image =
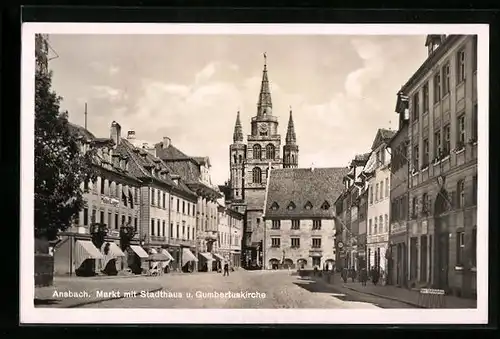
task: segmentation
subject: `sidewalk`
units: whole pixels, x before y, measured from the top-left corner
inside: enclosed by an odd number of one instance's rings
[[[34,298],[35,307],[43,307],[70,308],[115,299],[119,299],[125,297],[124,292],[137,291],[137,293],[144,291],[154,292],[162,289],[161,282],[159,277],[147,277],[143,276],[125,277],[114,277],[92,277],[88,278],[80,277],[54,277],[54,286],[35,288]]]
[[[362,284],[358,282],[347,282],[345,285],[341,279],[336,279],[338,283],[342,282],[342,285],[349,289],[359,292],[373,295],[375,296],[404,302],[411,305],[422,308],[427,308],[418,302],[420,295],[419,291],[391,286],[374,285],[368,281],[367,286],[362,286]],[[447,295],[444,296],[446,305],[445,308],[452,309],[477,308],[477,301],[473,299],[468,299]]]

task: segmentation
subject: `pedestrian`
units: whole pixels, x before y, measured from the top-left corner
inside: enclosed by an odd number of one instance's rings
[[[361,271],[361,278],[360,276],[361,280],[362,286],[366,286],[368,278],[368,274],[367,269],[363,267]]]
[[[224,271],[223,276],[229,276],[229,265],[226,261],[224,264]]]
[[[352,267],[351,270],[351,279],[354,284],[356,276],[356,271],[354,267]]]

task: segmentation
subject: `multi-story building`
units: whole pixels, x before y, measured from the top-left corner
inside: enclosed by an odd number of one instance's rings
[[[388,247],[390,202],[390,186],[391,172],[390,167],[391,157],[387,147],[389,141],[394,136],[395,132],[390,130],[383,129],[379,129],[372,145],[372,152],[367,162],[363,171],[368,184],[368,197],[367,218],[368,222],[367,245],[367,263],[369,268],[374,267],[382,273],[382,276],[387,273],[386,252]]]
[[[210,174],[210,161],[208,157],[195,157],[186,155],[173,145],[170,138],[164,137],[162,142],[155,145],[155,149],[157,154],[167,165],[173,172],[180,175],[181,179],[191,191],[197,194],[196,208],[192,207],[189,211],[195,218],[197,231],[195,236],[196,246],[196,257],[203,261],[198,264],[202,266],[213,258],[209,254],[215,252],[214,245],[218,238],[217,234],[218,224],[217,216],[218,214],[218,206],[217,201],[222,195],[217,186],[212,184]],[[182,211],[187,211],[187,205],[182,204]]]
[[[118,270],[126,268],[130,262],[130,258],[123,260],[129,254],[120,249],[120,231],[127,226],[131,226],[138,233],[140,229],[140,210],[141,200],[140,193],[141,181],[134,175],[130,159],[119,150],[119,136],[112,133],[110,138],[97,138],[85,128],[73,124],[69,124],[70,131],[75,134],[78,140],[82,153],[91,152],[93,165],[97,176],[95,182],[86,182],[81,185],[86,206],[79,212],[70,228],[60,234],[61,240],[54,249],[55,274],[63,274],[92,275],[101,271],[112,259]],[[97,225],[103,225],[107,231],[104,242],[111,245],[111,253],[103,263],[102,249],[96,247],[91,238]],[[139,234],[137,233],[132,242],[133,247],[140,256],[144,257],[144,251],[139,248]]]
[[[278,118],[273,114],[270,87],[266,62],[265,61],[257,108],[257,114],[251,120],[251,131],[245,144],[239,111],[237,117],[233,137],[233,144],[229,146],[230,176],[227,192],[227,201],[233,208],[245,214],[245,227],[243,244],[244,248],[245,263],[261,266],[262,254],[261,248],[264,235],[264,224],[262,217],[264,205],[266,182],[269,169],[286,168],[296,168],[298,164],[298,149],[291,110],[285,142],[283,149],[283,158],[280,153],[281,143],[281,136],[278,131]]]
[[[170,268],[191,271],[196,269],[197,257],[192,253],[196,251],[196,206],[198,197],[174,171],[170,168],[156,155],[157,149],[135,138],[135,131],[129,131],[126,139],[120,139],[120,126],[114,122],[117,137],[124,153],[132,159],[131,169],[136,176],[142,180],[141,193],[141,238],[153,253],[160,252],[166,255],[171,259]]]
[[[359,230],[357,238],[357,263],[356,267],[358,271],[363,268],[367,268],[366,254],[367,240],[367,223],[368,193],[366,181],[362,178],[363,184],[360,189],[360,193],[355,203],[358,205],[358,215],[357,217],[359,225]]]
[[[388,283],[393,285],[402,286],[406,286],[408,277],[408,254],[407,231],[408,209],[409,204],[408,195],[408,181],[409,175],[408,158],[408,124],[409,120],[408,103],[408,98],[400,93],[398,99],[396,110],[399,115],[399,125],[398,130],[388,144],[392,154],[390,168],[391,168],[390,189],[390,224],[389,237],[390,251],[388,275]]]
[[[219,201],[218,214],[219,212],[218,221],[218,248],[217,253],[230,263],[231,267],[236,268],[241,267],[241,250],[244,215],[226,206],[223,197]]]
[[[455,35],[446,36],[438,35],[428,35],[426,44],[430,53],[422,65],[401,88],[401,92],[409,98],[410,117],[408,134],[410,145],[409,157],[410,161],[409,191],[410,209],[410,218],[408,226],[409,238],[409,277],[412,285],[427,284],[464,295],[476,293],[476,224],[477,194],[477,77],[477,36]]]
[[[270,269],[281,267],[322,268],[328,265],[333,266],[335,261],[335,237],[336,227],[334,203],[343,189],[343,178],[348,173],[348,168],[288,168],[286,169],[271,169],[267,184],[266,193],[264,252],[265,268]]]

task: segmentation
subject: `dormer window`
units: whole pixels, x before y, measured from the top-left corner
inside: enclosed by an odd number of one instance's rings
[[[323,201],[325,202],[321,205],[321,209],[324,210],[328,210],[330,208],[330,204],[326,201]]]
[[[272,206],[271,204],[271,209],[273,210],[277,210],[279,209],[279,205],[275,202],[273,202]]]
[[[296,207],[296,205],[292,202],[290,202],[287,207],[288,210],[294,210]]]
[[[304,208],[307,210],[313,209],[312,208],[313,206],[311,202],[309,201],[305,204]]]

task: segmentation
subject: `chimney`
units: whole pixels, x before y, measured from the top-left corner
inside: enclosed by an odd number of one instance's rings
[[[121,126],[115,121],[113,121],[111,125],[111,129],[110,136],[113,141],[114,141],[115,145],[115,147],[119,145],[120,144],[121,132]]]
[[[311,164],[311,172],[314,172],[315,167],[314,162]]]
[[[164,138],[163,136],[163,140],[162,147],[163,149],[168,148],[171,144],[171,140],[170,138],[165,136]]]
[[[134,140],[136,138],[136,134],[134,130],[129,130],[127,134],[127,139],[130,140]]]

